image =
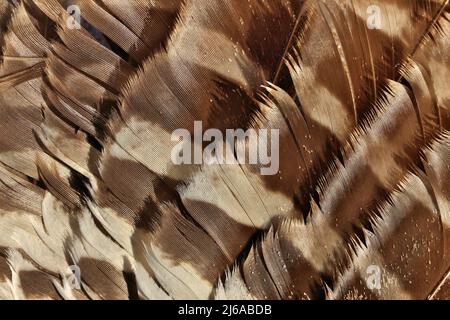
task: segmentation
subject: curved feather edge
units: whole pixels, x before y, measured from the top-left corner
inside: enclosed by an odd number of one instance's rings
[[[327,232],[318,226],[311,226],[310,234],[304,233],[305,223],[294,219],[284,221],[281,225],[274,227],[255,245],[244,261],[230,270],[224,279],[218,283],[215,294],[215,299],[232,299],[236,297],[248,299],[305,299],[318,298],[305,292],[304,287],[305,282],[319,294],[324,294],[327,299],[423,299],[434,296],[439,289],[444,290],[449,264],[450,217],[448,209],[450,197],[448,182],[450,173],[448,165],[450,154],[450,135],[445,132],[425,150],[423,161],[427,164],[426,173],[418,170],[407,175],[385,203],[380,204],[377,211],[371,214],[369,229],[362,229],[362,238],[353,236],[346,252],[335,252],[325,257],[330,265],[341,266],[341,270],[332,278],[320,278],[328,274],[319,274],[318,281],[306,276],[305,252],[300,243],[329,236]],[[375,288],[370,286],[378,284],[371,278],[372,272],[371,266],[380,271],[380,287]],[[315,247],[314,254],[322,252],[323,247],[319,240]],[[430,251],[431,246],[437,250]],[[312,260],[308,267],[313,266]]]

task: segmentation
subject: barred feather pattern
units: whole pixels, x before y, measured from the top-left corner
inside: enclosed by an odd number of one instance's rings
[[[450,0],[202,0],[10,0],[0,2],[0,299],[442,299],[450,299],[450,55]],[[279,168],[274,175],[261,175],[261,164],[196,163],[175,165],[171,156],[178,142],[172,139],[172,132],[182,129],[194,136],[199,120],[205,133],[209,128],[225,134],[229,129],[255,130],[262,139],[262,130],[279,129]],[[245,151],[252,152],[250,141],[240,141]],[[379,18],[379,27],[368,26],[371,18]],[[224,141],[225,148],[235,142]]]

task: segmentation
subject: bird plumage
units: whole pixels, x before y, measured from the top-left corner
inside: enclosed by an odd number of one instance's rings
[[[450,234],[450,99],[449,80],[450,10],[449,0],[248,0],[129,0],[21,0],[0,3],[1,56],[0,89],[0,299],[414,299],[449,298]],[[177,128],[193,133],[195,121],[202,121],[204,131],[211,129],[279,129],[279,171],[274,175],[260,175],[261,164],[174,164],[170,156],[177,142],[170,138]],[[381,269],[381,287],[373,289],[366,280],[369,266]],[[380,28],[368,28],[369,7],[379,8]],[[79,25],[73,24],[76,15],[70,14],[70,6],[81,11]],[[252,149],[248,141],[239,141],[246,150]]]

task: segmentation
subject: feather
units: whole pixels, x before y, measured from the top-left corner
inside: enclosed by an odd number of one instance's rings
[[[24,0],[0,5],[0,103],[2,131],[0,137],[0,297],[23,299],[282,299],[345,298],[372,299],[448,299],[448,167],[449,93],[448,88],[449,0],[343,0],[206,1],[186,0]],[[213,128],[224,136],[228,129],[255,130],[257,141],[263,141],[279,161],[274,175],[265,175],[264,163],[242,163],[239,152],[227,156],[233,164],[220,162],[220,148],[210,162],[176,165],[171,156],[179,141],[174,141],[173,133],[183,128],[191,137]],[[377,264],[383,272],[383,288],[373,292],[364,280],[367,267]],[[223,151],[242,149],[251,157],[255,149],[251,138],[223,139]],[[79,27],[70,27],[69,5],[80,9]],[[279,132],[279,139],[268,141],[267,130]],[[203,148],[206,142],[192,144],[192,148]]]
[[[59,296],[49,280],[46,274],[38,270],[17,251],[10,251],[8,255],[8,262],[11,267],[12,276],[11,277],[11,281],[12,291],[15,299],[48,300],[46,299],[52,300],[59,299]]]
[[[262,240],[255,245],[240,266],[234,268],[218,286],[216,297],[222,299],[229,296],[246,296],[250,291],[250,296],[257,299],[305,299],[316,298],[320,292],[327,293],[327,298],[334,299],[424,299],[435,296],[442,290],[445,296],[445,285],[448,275],[449,259],[448,244],[450,234],[448,208],[449,200],[447,191],[450,171],[444,159],[448,159],[450,149],[448,132],[444,134],[425,151],[424,162],[427,172],[409,173],[390,196],[389,200],[378,206],[377,212],[372,214],[370,220],[370,231],[364,228],[362,240],[356,236],[350,241],[346,253],[339,258],[325,246],[333,241],[338,241],[341,245],[336,251],[347,247],[341,240],[334,238],[331,233],[313,222],[305,224],[300,221],[290,219],[268,231]],[[338,269],[331,286],[335,289],[331,290],[325,282],[322,287],[314,281],[314,277],[323,276],[322,271],[316,268],[317,262],[327,260]],[[376,267],[380,274],[380,287],[371,287],[371,267]],[[321,253],[330,252],[322,257],[311,248],[326,248]],[[306,239],[310,239],[311,247],[305,244]],[[303,234],[302,239],[298,239],[299,234]],[[348,266],[341,271],[343,264]]]
[[[374,215],[371,221],[373,233],[366,232],[365,245],[355,239],[351,254],[352,258],[351,266],[339,275],[332,298],[348,298],[415,299],[425,299],[433,296],[435,290],[440,288],[447,277],[449,256],[448,244],[450,239],[450,218],[448,214],[449,199],[447,193],[449,177],[448,165],[444,159],[448,159],[450,151],[448,133],[440,141],[435,143],[425,152],[424,163],[426,167],[427,177],[422,179],[419,175],[409,174],[399,186],[400,190],[393,193],[389,203],[381,204],[378,215]],[[381,272],[381,279],[382,283],[380,288],[366,287],[370,284],[365,273],[369,265],[377,265]]]

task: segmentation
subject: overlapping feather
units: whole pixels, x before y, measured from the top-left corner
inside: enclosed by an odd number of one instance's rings
[[[448,140],[449,118],[449,25],[448,0],[344,1],[301,0],[253,1],[203,1],[26,0],[0,6],[2,61],[0,68],[0,104],[3,125],[0,140],[0,230],[0,294],[1,298],[127,299],[255,298],[259,299],[358,298],[431,298],[447,296],[449,258],[445,244],[448,240]],[[261,176],[256,165],[173,165],[171,132],[181,127],[193,131],[194,121],[202,121],[204,128],[274,128],[280,130],[280,170],[275,176]],[[364,268],[377,263],[384,272],[383,289],[375,292],[364,287]],[[368,5],[381,7],[382,29],[369,30],[366,23]],[[67,23],[69,5],[78,5],[82,14],[81,29],[70,29]],[[73,265],[81,269],[81,286],[74,288],[69,284]],[[428,261],[414,253],[428,250]],[[400,247],[410,254],[394,255]],[[397,259],[410,262],[405,268]]]

